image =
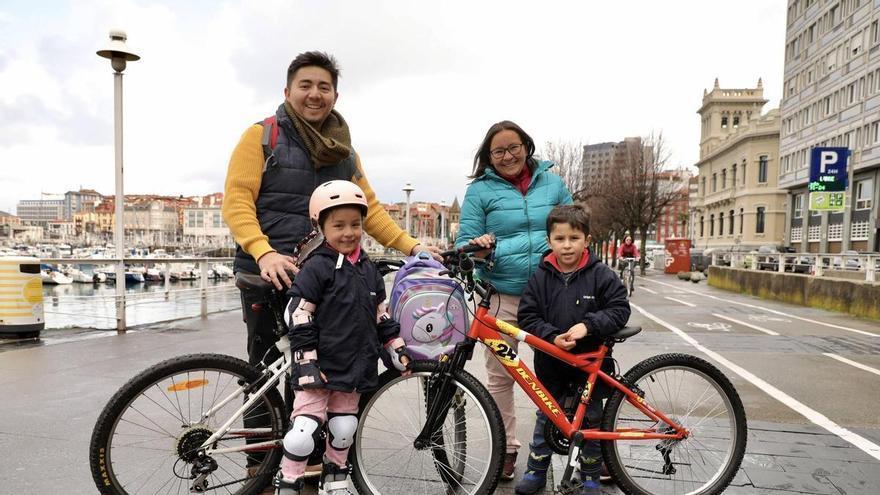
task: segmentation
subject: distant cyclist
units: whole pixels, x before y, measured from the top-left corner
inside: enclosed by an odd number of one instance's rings
[[[621,277],[626,264],[623,260],[625,258],[634,258],[637,262],[640,258],[640,253],[637,246],[635,245],[631,236],[627,234],[623,243],[619,246],[617,255],[619,272]]]

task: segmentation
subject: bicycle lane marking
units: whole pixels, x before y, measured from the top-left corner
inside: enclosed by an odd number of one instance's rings
[[[755,375],[717,353],[703,346],[695,339],[683,331],[648,312],[630,301],[630,305],[646,317],[671,331],[692,346],[753,385],[818,426],[848,442],[880,462],[880,446],[853,432],[840,426],[821,413],[812,409]]]
[[[666,297],[664,298],[690,307],[695,307],[698,305],[688,302],[678,299],[670,297]]]
[[[790,318],[795,318],[800,320],[825,326],[835,328],[860,334],[872,337],[880,337],[880,334],[874,333],[833,324],[798,316],[780,311],[756,305],[723,298],[709,294],[699,292],[688,289],[684,289],[671,284],[654,280],[649,280],[643,277],[641,277],[645,280],[655,283],[671,287],[697,295],[712,298],[724,302],[743,306],[761,310],[776,314]]]
[[[880,376],[880,370],[865,365],[848,359],[831,353],[822,353],[826,356],[849,365]]]
[[[658,294],[657,292],[649,288],[642,286],[641,285],[640,290],[644,290],[650,293],[655,295]]]
[[[756,325],[744,322],[721,314],[713,313],[712,315],[719,318],[747,327],[760,331],[772,336],[779,336],[780,334],[774,331],[763,328]]]

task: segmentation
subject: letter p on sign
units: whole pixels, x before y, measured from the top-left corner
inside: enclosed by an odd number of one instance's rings
[[[820,154],[820,173],[826,173],[826,166],[835,164],[838,160],[838,153],[834,151],[822,151]]]

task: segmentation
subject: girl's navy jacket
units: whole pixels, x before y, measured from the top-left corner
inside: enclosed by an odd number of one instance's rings
[[[603,337],[625,327],[631,312],[625,288],[615,272],[591,253],[587,252],[578,269],[571,274],[563,274],[553,263],[552,251],[548,251],[543,256],[538,268],[529,280],[518,307],[518,324],[522,329],[552,343],[555,337],[563,333],[576,324],[585,323],[589,333],[570,352],[577,354],[595,351],[603,341]],[[586,378],[586,374],[542,352],[536,352],[534,360],[535,372],[540,381],[555,395],[563,393],[568,383],[575,382],[582,386]],[[613,363],[609,358],[603,364],[603,371],[613,371]]]
[[[326,389],[346,392],[363,392],[376,388],[378,384],[377,363],[381,346],[399,335],[400,326],[392,318],[377,324],[377,308],[386,298],[384,282],[376,267],[362,250],[356,263],[352,264],[345,257],[325,243],[311,253],[296,276],[288,293],[294,299],[291,307],[295,307],[302,298],[317,305],[311,323],[297,325],[289,333],[292,350],[318,350],[318,365],[327,378]]]

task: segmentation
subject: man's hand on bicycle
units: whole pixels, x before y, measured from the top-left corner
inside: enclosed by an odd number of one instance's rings
[[[559,335],[554,338],[554,344],[561,349],[568,351],[574,348],[578,340],[584,338],[588,333],[588,329],[584,323],[579,323],[572,326],[569,330],[564,333]]]
[[[260,269],[260,275],[262,279],[273,284],[277,290],[281,291],[293,284],[287,272],[295,274],[299,271],[295,264],[295,260],[292,256],[283,255],[277,252],[273,251],[262,255],[257,262]]]

